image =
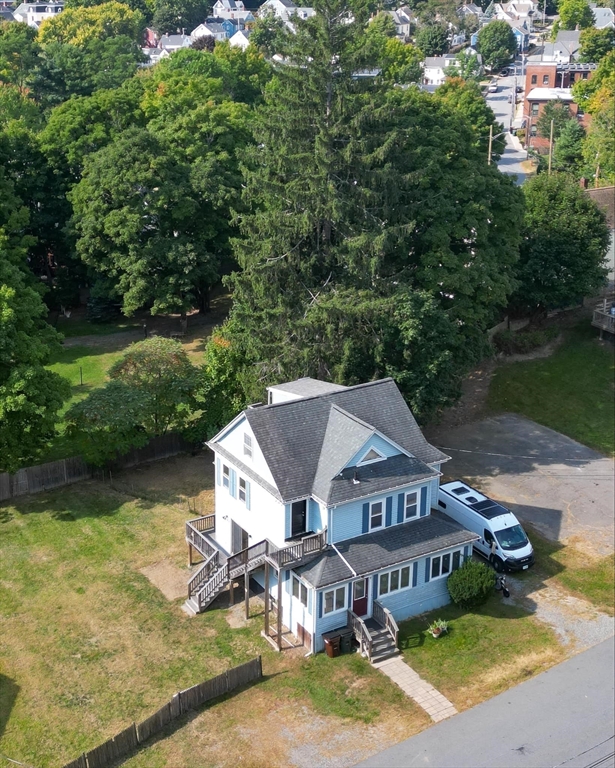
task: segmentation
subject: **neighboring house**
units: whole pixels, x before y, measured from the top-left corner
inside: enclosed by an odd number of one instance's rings
[[[15,19],[12,10],[8,7],[0,5],[0,21],[15,21]]]
[[[223,588],[241,576],[251,578],[265,590],[265,636],[281,649],[283,624],[313,653],[323,649],[323,634],[346,627],[360,640],[363,651],[372,659],[395,651],[396,622],[449,603],[446,577],[471,554],[473,541],[479,538],[431,507],[436,504],[441,464],[450,458],[426,441],[392,378],[348,387],[306,378],[268,388],[269,404],[249,406],[208,443],[215,456],[215,516],[200,518],[185,525],[190,552],[195,548],[207,559],[191,580],[186,608],[194,613],[205,608]],[[277,610],[275,637],[271,637],[270,609],[273,601]]]
[[[242,0],[216,0],[212,10],[214,16],[226,18],[231,13],[245,11],[245,6]]]
[[[186,48],[191,46],[193,40],[189,35],[181,34],[174,35],[162,35],[157,46],[161,49],[171,53],[182,48]]]
[[[293,17],[298,17],[306,20],[315,14],[315,10],[311,7],[301,7],[297,6],[290,0],[266,0],[259,8],[259,15],[264,15],[268,13],[272,13],[286,22],[292,22]],[[289,28],[293,29],[291,23]]]
[[[566,64],[577,61],[579,57],[580,47],[580,31],[576,30],[560,30],[554,43],[544,43],[531,55],[527,57],[527,65],[539,63],[551,63]]]
[[[157,63],[161,60],[169,57],[170,55],[169,51],[158,48],[152,47],[145,47],[141,49],[143,53],[148,59],[141,65],[144,67],[152,66]]]
[[[615,14],[613,9],[608,7],[598,7],[590,3],[594,17],[594,26],[599,29],[609,28],[615,28]]]
[[[402,6],[397,9],[387,12],[392,18],[396,28],[396,34],[400,39],[404,40],[410,36],[412,25],[417,23],[418,20],[416,16],[408,6]]]
[[[158,33],[154,30],[152,28],[146,27],[143,41],[147,47],[156,48],[158,44],[160,37]]]
[[[249,38],[251,34],[251,30],[245,29],[239,29],[234,35],[229,38],[229,42],[230,46],[235,47],[240,47],[244,52],[250,43]]]
[[[223,20],[214,22],[208,20],[197,27],[192,31],[190,36],[193,41],[201,37],[212,37],[217,41],[221,42],[230,38],[235,32],[237,27],[228,20]]]
[[[457,8],[457,14],[461,17],[466,18],[470,16],[474,16],[478,20],[482,19],[484,13],[481,7],[475,4],[471,3],[467,3]]]
[[[52,18],[64,10],[64,2],[62,0],[58,2],[40,3],[21,3],[13,12],[13,16],[15,20],[27,24],[32,27],[38,28],[41,22],[48,18]]]
[[[498,20],[504,20],[511,28],[516,39],[518,51],[523,52],[528,51],[530,44],[530,23],[526,20],[517,20],[507,15],[506,17]],[[479,29],[471,34],[470,43],[472,47],[477,47],[478,43]],[[482,27],[494,20],[493,18],[483,20]]]
[[[446,55],[435,57],[426,57],[423,63],[423,83],[427,85],[433,85],[437,86],[443,84],[446,79],[445,69],[456,64],[456,55],[452,54],[444,54]]]

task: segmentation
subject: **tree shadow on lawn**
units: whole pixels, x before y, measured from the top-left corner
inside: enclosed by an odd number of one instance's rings
[[[72,522],[86,518],[97,518],[115,515],[124,504],[131,503],[135,504],[141,509],[150,509],[158,504],[156,502],[128,496],[128,495],[100,482],[87,480],[57,489],[15,498],[10,500],[10,504],[19,514],[24,515],[47,513],[54,519],[63,522]],[[14,518],[10,507],[0,507],[0,523],[7,523]]]
[[[14,705],[20,691],[20,686],[12,679],[0,672],[0,737],[1,739],[8,723]]]

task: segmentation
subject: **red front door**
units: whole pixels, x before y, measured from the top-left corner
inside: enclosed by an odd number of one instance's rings
[[[360,617],[364,617],[367,613],[368,601],[368,579],[362,579],[353,583],[353,612]]]

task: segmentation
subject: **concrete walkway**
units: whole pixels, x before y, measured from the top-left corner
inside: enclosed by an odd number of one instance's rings
[[[376,662],[373,666],[385,674],[411,698],[428,713],[434,722],[438,722],[456,714],[457,711],[451,702],[432,686],[424,680],[398,656]]]

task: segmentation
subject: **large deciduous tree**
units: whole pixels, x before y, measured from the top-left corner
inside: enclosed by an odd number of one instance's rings
[[[38,39],[41,44],[46,44],[55,42],[82,46],[92,39],[103,39],[121,36],[125,36],[136,41],[140,41],[144,25],[144,18],[140,11],[133,11],[126,5],[115,0],[90,7],[67,8],[61,13],[42,22],[38,34]]]
[[[605,257],[609,241],[609,231],[603,214],[583,189],[571,178],[560,174],[548,175],[542,174],[526,182],[523,187],[526,209],[517,275],[520,285],[510,301],[515,307],[542,315],[551,309],[570,305],[597,291],[604,282],[606,274]]]
[[[446,51],[448,46],[448,36],[447,29],[441,24],[429,24],[421,28],[416,35],[415,41],[418,48],[428,57],[440,55]]]
[[[504,21],[497,20],[489,23],[482,28],[478,34],[478,49],[482,56],[486,66],[492,70],[496,70],[510,63],[517,51],[517,44],[515,36],[510,26]]]
[[[592,26],[582,30],[580,37],[580,60],[584,62],[593,63],[597,63],[609,53],[612,51],[615,44],[615,29],[607,27],[602,29],[597,29]]]
[[[566,30],[585,29],[593,26],[594,22],[593,12],[586,0],[561,0],[558,9],[560,25],[561,29]]]
[[[565,126],[571,121],[571,117],[569,105],[559,99],[554,100],[546,103],[536,123],[539,136],[546,138],[550,138],[551,134],[551,123],[553,123],[553,137],[554,141],[558,139]]]

